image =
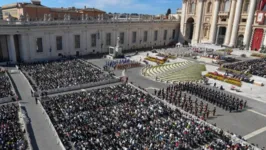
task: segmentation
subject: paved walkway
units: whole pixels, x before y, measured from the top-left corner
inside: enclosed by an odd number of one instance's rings
[[[40,106],[41,105],[36,105],[35,100],[31,95],[30,90],[31,88],[28,82],[21,73],[16,73],[18,74],[10,74],[18,88],[18,92],[20,93],[22,99],[21,104],[22,108],[23,106],[25,107],[29,117],[31,121],[31,129],[33,130],[28,131],[30,137],[33,150],[61,150],[62,148],[57,143],[57,139],[53,131],[49,125],[44,115]]]

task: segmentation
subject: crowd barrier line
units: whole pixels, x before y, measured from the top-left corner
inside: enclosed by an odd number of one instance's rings
[[[55,89],[44,91],[41,92],[47,92],[47,94],[54,94],[66,92],[71,91],[82,89],[91,88],[91,87],[100,86],[102,85],[115,83],[120,82],[120,80],[116,78],[115,79],[111,79],[97,82],[84,84],[79,85],[75,86],[61,88]]]

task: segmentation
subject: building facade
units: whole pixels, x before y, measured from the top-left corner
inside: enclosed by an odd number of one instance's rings
[[[103,53],[108,53],[108,46],[115,46],[118,35],[120,38],[120,43],[124,51],[152,47],[165,46],[178,38],[179,26],[179,20],[166,20],[124,21],[118,21],[112,22],[95,20],[91,22],[83,23],[77,21],[65,23],[61,22],[60,24],[53,24],[49,23],[40,25],[31,24],[11,25],[0,26],[0,61],[10,61],[14,63],[19,62],[26,62],[51,59],[58,58],[63,55],[67,56],[74,55],[81,55]]]
[[[43,5],[42,5],[40,1],[36,1],[32,0],[32,2],[31,3],[21,2],[2,6],[3,15],[3,19],[6,20],[11,14],[12,19],[15,20],[19,20],[21,16],[26,17],[26,16],[32,21],[40,21],[44,19],[44,15],[51,15],[51,19],[54,20],[63,20],[65,15],[69,15],[71,18],[71,20],[81,20],[82,15],[87,15],[90,17],[97,17],[98,15],[105,14],[105,12],[101,10],[93,8],[87,8],[85,5],[83,9],[75,8],[76,7],[65,8],[50,8]]]
[[[265,34],[264,33],[265,23],[259,22],[260,20],[264,21],[265,13],[266,9],[265,8],[266,0],[183,0],[182,8],[181,27],[180,31],[183,40],[190,42],[193,44],[200,43],[209,43],[227,46],[230,47],[238,47],[243,46],[247,49],[256,50],[260,50],[262,46],[266,44],[266,38],[264,38]]]
[[[3,20],[2,8],[0,6],[0,20]]]

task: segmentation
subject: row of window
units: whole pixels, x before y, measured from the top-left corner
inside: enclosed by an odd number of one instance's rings
[[[63,37],[61,36],[56,36],[56,49],[58,50],[62,50],[63,48]],[[80,35],[74,35],[74,48],[77,49],[81,48]],[[36,40],[37,52],[43,52],[43,47],[42,38],[37,38]],[[91,34],[91,47],[96,47],[97,35],[95,34]],[[106,33],[106,44],[107,46],[111,45],[111,33]],[[136,43],[137,41],[137,33],[138,32],[134,31],[132,33],[132,43]],[[120,35],[120,44],[124,44],[125,33],[124,32],[120,32],[119,37]],[[144,31],[143,43],[148,41],[148,31]],[[152,40],[157,41],[158,39],[158,30],[155,30],[154,33],[154,39]],[[165,30],[164,29],[163,40],[167,40],[167,36],[168,32],[169,31]],[[175,37],[175,30],[173,30],[172,35],[172,39],[176,38]],[[141,43],[142,39],[140,42]]]
[[[229,12],[230,10],[231,1],[229,0],[224,0],[222,1],[221,2],[219,7],[219,11],[222,12]],[[243,2],[243,6],[242,11],[244,12],[248,12],[250,0],[246,0]],[[189,13],[192,14],[194,13],[196,5],[194,1],[192,1],[189,6],[190,6],[189,9]],[[213,8],[212,2],[208,2],[206,11],[207,13],[211,13],[212,11],[212,6]]]

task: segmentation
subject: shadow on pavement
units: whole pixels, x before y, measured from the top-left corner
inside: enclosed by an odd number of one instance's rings
[[[33,150],[39,150],[39,148],[37,144],[37,143],[33,130],[31,123],[31,120],[28,116],[27,110],[26,110],[25,106],[21,106],[21,110],[23,111],[23,114],[27,117],[25,118],[24,119],[26,126],[28,134],[30,139],[30,143],[32,147]]]

